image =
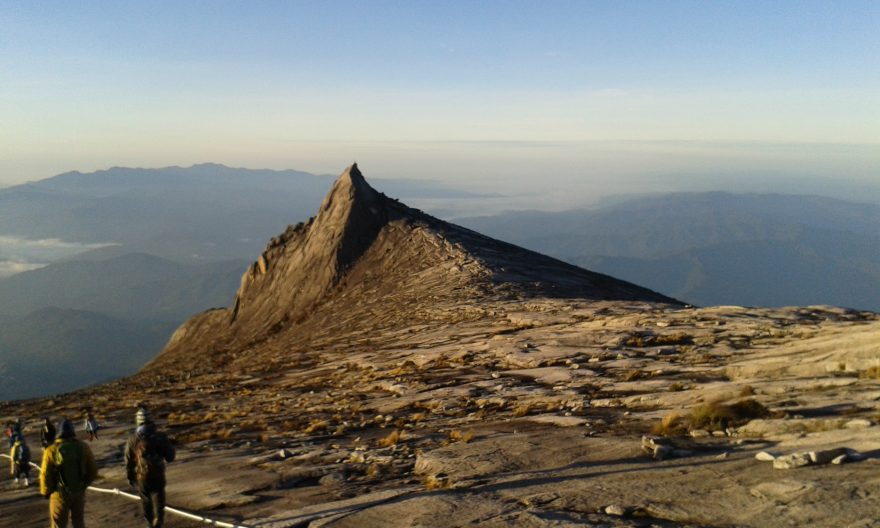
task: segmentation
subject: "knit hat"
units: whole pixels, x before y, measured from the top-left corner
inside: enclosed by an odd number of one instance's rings
[[[76,437],[74,425],[70,420],[64,419],[58,424],[58,429],[59,433],[58,438],[63,439],[72,438]]]
[[[137,426],[143,425],[152,421],[150,414],[148,410],[144,408],[139,408],[136,414],[136,419],[135,421]]]

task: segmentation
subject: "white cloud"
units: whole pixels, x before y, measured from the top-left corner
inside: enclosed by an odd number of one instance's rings
[[[47,266],[43,263],[26,262],[7,260],[0,260],[0,278],[4,278],[23,272],[37,269]]]
[[[62,259],[71,257],[86,251],[116,245],[108,243],[82,243],[65,241],[55,238],[40,239],[32,240],[11,236],[0,236],[0,277],[4,277],[45,266],[49,263]]]
[[[109,243],[103,243],[89,244],[73,242],[68,242],[55,238],[39,239],[33,240],[16,237],[0,235],[0,247],[16,247],[14,246],[24,247],[56,249],[72,249],[80,251],[84,250],[101,248],[113,245]]]

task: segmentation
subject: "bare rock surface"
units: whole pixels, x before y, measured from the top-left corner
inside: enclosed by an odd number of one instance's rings
[[[556,261],[429,217],[371,189],[354,165],[341,177],[313,220],[276,236],[243,277],[241,288],[229,308],[207,312],[183,324],[161,355],[137,376],[57,397],[0,404],[0,418],[23,417],[33,447],[42,415],[78,417],[89,406],[107,427],[94,445],[105,487],[124,487],[120,449],[131,429],[135,406],[144,401],[179,446],[180,459],[169,467],[168,503],[253,527],[574,526],[836,527],[867,526],[880,517],[880,436],[875,425],[880,414],[880,321],[877,314],[824,306],[779,308],[689,307],[645,289]],[[31,490],[12,489],[5,471],[0,479],[0,526],[44,527],[46,504]],[[117,497],[89,494],[89,526],[137,526],[137,505]],[[809,464],[781,471],[772,464],[802,452]],[[192,526],[170,515],[168,527]],[[846,454],[846,464],[831,463]]]

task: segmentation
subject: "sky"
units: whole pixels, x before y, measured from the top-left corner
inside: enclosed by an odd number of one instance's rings
[[[802,177],[826,187],[880,185],[880,2],[740,1],[224,1],[0,1],[0,186],[40,179],[69,170],[89,171],[115,166],[156,167],[211,162],[255,168],[288,168],[336,174],[355,159],[368,176],[438,179],[476,188],[507,186],[522,193],[553,192],[562,200],[576,194],[669,190],[776,181],[783,188]]]

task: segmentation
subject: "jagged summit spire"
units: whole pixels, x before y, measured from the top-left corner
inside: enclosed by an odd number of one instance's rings
[[[369,185],[363,175],[358,168],[357,163],[353,163],[341,174],[324,200],[319,211],[319,216],[354,208],[356,203],[360,202],[366,204],[374,202],[378,199],[379,193]]]
[[[356,164],[352,164],[338,178],[324,200],[315,218],[301,228],[294,228],[282,237],[283,241],[270,244],[244,276],[229,318],[239,326],[254,326],[253,321],[261,321],[255,327],[270,325],[287,316],[297,317],[305,313],[339,282],[346,272],[372,244],[378,234],[388,221],[387,199],[368,184]]]
[[[353,184],[358,185],[363,184],[367,184],[363,176],[358,167],[356,161],[346,169],[340,177],[340,178],[347,178],[351,180]]]

